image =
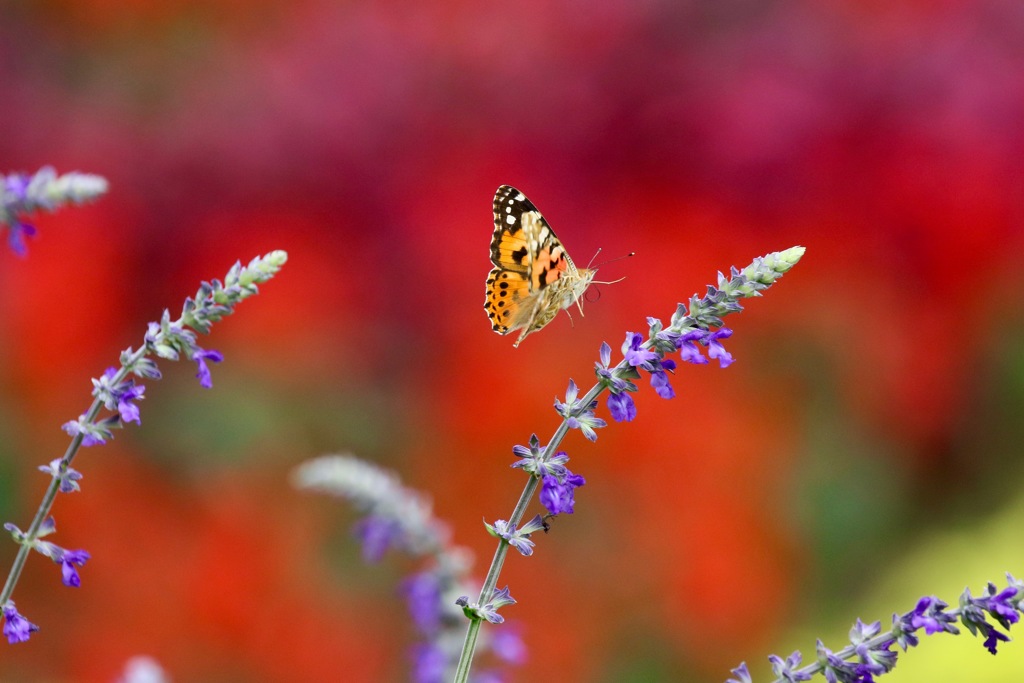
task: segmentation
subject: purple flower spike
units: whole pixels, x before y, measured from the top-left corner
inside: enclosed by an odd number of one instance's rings
[[[636,409],[634,401],[628,393],[611,394],[608,399],[608,407],[613,419],[618,422],[631,421],[636,417]]]
[[[79,587],[81,583],[80,578],[75,566],[82,566],[90,558],[90,554],[83,550],[75,550],[73,551],[64,551],[58,560],[62,566],[62,579],[65,586],[74,587]]]
[[[29,640],[30,634],[39,630],[39,627],[30,622],[17,612],[13,601],[8,601],[3,607],[2,612],[5,623],[3,629],[3,633],[11,644],[22,642]]]
[[[197,363],[198,371],[196,376],[200,381],[200,385],[204,388],[212,388],[212,379],[206,361],[215,363],[219,363],[223,361],[223,355],[219,352],[215,350],[210,350],[200,349],[193,354],[193,360]]]

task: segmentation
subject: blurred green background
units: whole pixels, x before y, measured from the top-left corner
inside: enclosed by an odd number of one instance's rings
[[[475,550],[481,576],[494,547],[479,520],[507,517],[522,485],[510,448],[536,432],[545,441],[558,423],[550,404],[571,377],[588,384],[601,341],[613,344],[713,281],[717,271],[796,244],[808,247],[803,263],[731,320],[733,367],[681,367],[673,402],[642,388],[636,421],[603,429],[595,446],[574,432],[563,445],[588,483],[532,559],[512,558],[503,574],[519,603],[504,614],[522,627],[531,658],[510,681],[723,681],[741,660],[766,681],[768,653],[813,652],[815,637],[838,649],[855,617],[886,622],[932,592],[952,603],[963,589],[1024,572],[1020,540],[1024,375],[1024,311],[1019,280],[1024,241],[1024,7],[1015,0],[920,2],[465,2],[53,0],[0,3],[0,170],[75,169],[106,175],[111,193],[95,205],[41,217],[26,260],[0,252],[0,518],[26,526],[47,482],[35,468],[64,452],[61,425],[89,405],[90,381],[142,339],[146,324],[235,262],[281,247],[291,254],[286,270],[202,341],[226,354],[209,393],[197,387],[192,364],[162,364],[166,379],[148,384],[141,424],[80,455],[83,492],[57,501],[58,544],[92,552],[80,590],[61,587],[57,566],[33,556],[14,598],[42,632],[0,656],[2,681],[112,681],[133,654],[154,655],[177,681],[403,680],[412,632],[394,587],[413,566],[399,557],[367,569],[348,530],[354,517],[342,503],[291,491],[287,473],[304,458],[346,450],[399,471],[405,482],[429,492],[458,542]],[[494,189],[505,182],[521,188],[540,207],[577,262],[635,251],[637,257],[601,269],[609,280],[572,327],[564,316],[517,348],[492,332],[482,309]],[[904,657],[886,681],[1022,680],[1024,653],[1016,641],[991,658],[976,638],[935,636]]]

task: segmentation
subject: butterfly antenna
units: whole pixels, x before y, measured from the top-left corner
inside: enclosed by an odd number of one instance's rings
[[[594,270],[595,269],[602,266],[634,256],[636,252],[630,252],[630,253],[599,263],[594,266]],[[600,253],[600,248],[597,252]],[[592,263],[594,259],[592,259],[591,262]],[[590,268],[589,264],[587,268]],[[595,254],[596,259],[597,254]]]
[[[599,247],[592,258],[591,259],[588,263],[586,267],[587,269],[591,269],[591,267],[594,261],[603,249]]]

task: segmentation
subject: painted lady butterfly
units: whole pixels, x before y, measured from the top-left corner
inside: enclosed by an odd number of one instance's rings
[[[577,303],[593,280],[596,269],[577,269],[553,230],[532,202],[520,190],[504,185],[498,188],[493,201],[494,229],[490,247],[490,260],[494,265],[486,281],[485,309],[495,332],[504,335],[517,330],[522,330],[513,346],[517,347],[530,333],[538,331],[551,321],[559,311]]]

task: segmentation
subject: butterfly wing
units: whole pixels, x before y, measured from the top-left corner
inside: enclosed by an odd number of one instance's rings
[[[527,335],[542,328],[561,310],[574,302],[575,283],[582,279],[556,235],[534,204],[520,191],[504,184],[496,192],[493,203],[494,227],[489,255],[494,266],[486,281],[485,307],[494,331],[504,335],[518,329],[523,331],[513,346],[518,345]]]

